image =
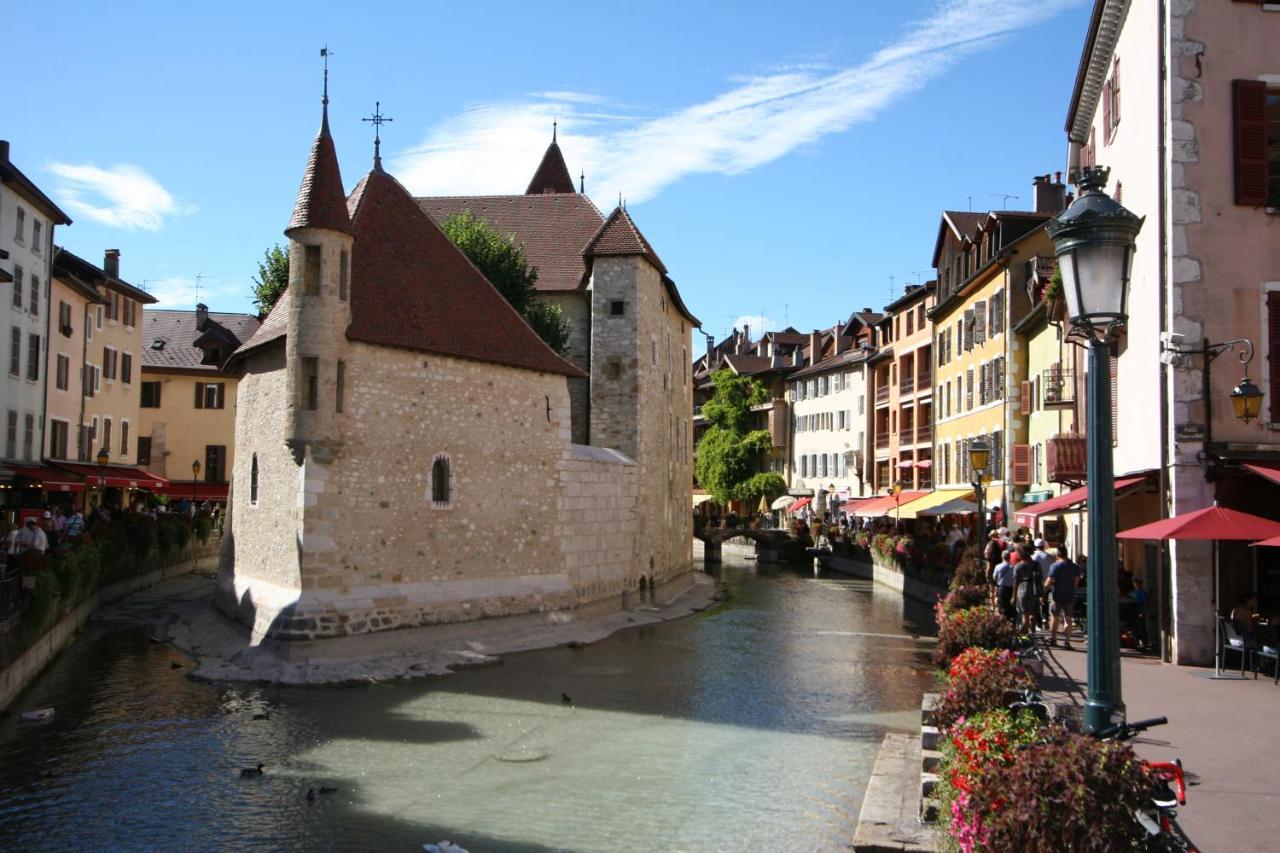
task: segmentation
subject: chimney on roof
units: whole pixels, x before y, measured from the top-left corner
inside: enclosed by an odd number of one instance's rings
[[[820,331],[815,329],[810,333],[810,364],[817,364],[821,359],[820,343],[821,337]]]
[[[749,352],[751,343],[749,325],[744,323],[743,328],[743,345],[742,350],[745,354]]]
[[[709,335],[704,335],[706,342],[706,366],[709,371],[713,368],[715,343],[714,336],[707,334]]]
[[[792,365],[798,367],[802,365],[801,346],[795,346],[792,350]]]
[[[198,303],[195,311],[196,319],[196,326],[197,330],[203,330],[208,322],[208,308],[204,303]]]
[[[1066,187],[1060,180],[1061,172],[1051,175],[1035,176],[1033,183],[1034,212],[1040,213],[1058,214],[1066,208]]]
[[[862,313],[870,314],[871,313],[871,309],[869,307],[865,307],[862,309]]]
[[[839,355],[843,349],[842,344],[843,326],[841,323],[837,323],[834,328],[834,354]]]
[[[9,162],[10,145],[9,141],[0,139],[0,162]]]
[[[103,269],[109,278],[119,279],[119,271],[120,249],[107,249],[104,254],[104,258]]]

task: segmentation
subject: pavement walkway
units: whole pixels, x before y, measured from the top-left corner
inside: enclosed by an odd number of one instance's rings
[[[1150,730],[1132,742],[1137,754],[1144,759],[1168,761],[1181,757],[1188,782],[1187,805],[1179,810],[1179,823],[1197,846],[1206,851],[1276,849],[1280,833],[1280,688],[1267,676],[1213,680],[1213,669],[1162,664],[1157,659],[1125,653],[1122,658],[1122,694],[1130,721],[1166,715],[1170,723]],[[1085,642],[1077,642],[1073,651],[1046,647],[1046,671],[1041,687],[1047,698],[1083,706],[1087,676]]]

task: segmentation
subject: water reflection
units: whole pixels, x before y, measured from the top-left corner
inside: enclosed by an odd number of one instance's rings
[[[12,717],[0,723],[0,835],[15,848],[211,849],[419,849],[422,842],[450,838],[475,850],[846,848],[881,734],[915,724],[920,693],[930,686],[926,645],[910,635],[928,614],[867,583],[727,562],[721,570],[730,601],[696,619],[628,631],[583,649],[562,648],[510,656],[503,665],[425,682],[355,688],[289,688],[197,685],[171,666],[181,655],[148,641],[146,629],[117,630],[80,639],[22,700],[22,707],[53,705],[59,710],[52,725],[25,729]],[[237,770],[261,761],[268,767],[264,778],[241,779]],[[338,793],[307,801],[306,790],[334,785]]]

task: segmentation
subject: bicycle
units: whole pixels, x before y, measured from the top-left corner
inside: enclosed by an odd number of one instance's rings
[[[1186,786],[1183,768],[1180,758],[1170,762],[1142,762],[1150,773],[1153,781],[1151,808],[1135,811],[1135,818],[1147,833],[1146,850],[1181,851],[1185,853],[1197,853],[1197,849],[1176,821],[1177,807],[1186,804]],[[1106,741],[1128,741],[1139,733],[1168,722],[1164,716],[1130,723],[1124,722],[1096,731],[1090,735],[1096,739]]]

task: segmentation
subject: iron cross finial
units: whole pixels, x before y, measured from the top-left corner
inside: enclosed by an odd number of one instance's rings
[[[380,101],[376,101],[374,114],[370,117],[362,118],[362,121],[372,123],[375,128],[375,145],[374,168],[376,170],[381,171],[380,147],[380,128],[382,124],[394,121],[394,119],[382,115],[380,109]]]

